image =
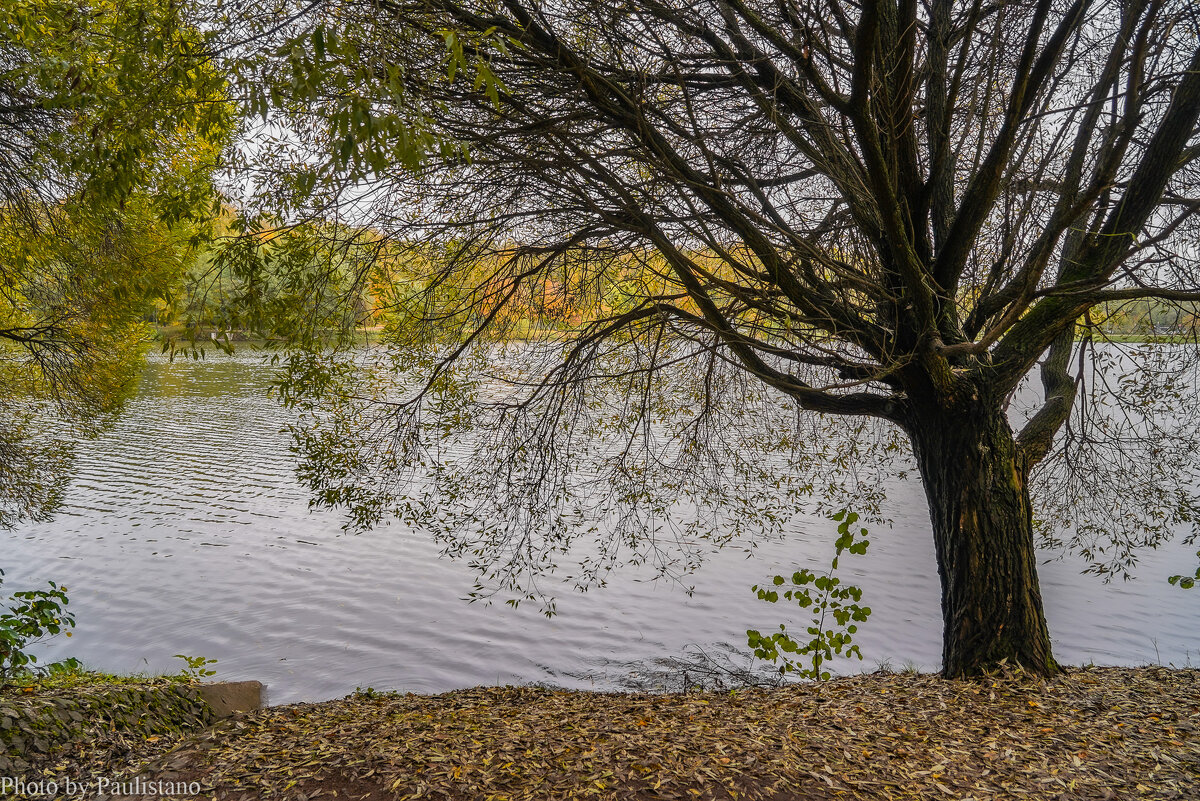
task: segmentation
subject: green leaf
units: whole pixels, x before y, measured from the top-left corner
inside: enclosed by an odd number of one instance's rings
[[[318,61],[324,60],[326,51],[325,34],[323,25],[318,25],[315,29],[312,36],[313,42],[314,53]]]

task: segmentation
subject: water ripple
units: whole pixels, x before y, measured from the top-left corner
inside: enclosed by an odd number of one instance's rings
[[[338,513],[308,509],[308,496],[294,479],[284,411],[263,395],[267,370],[254,356],[149,365],[138,397],[113,432],[80,448],[79,472],[62,513],[50,524],[28,525],[3,535],[7,589],[55,580],[68,585],[79,626],[73,639],[50,642],[41,651],[46,659],[74,655],[98,667],[121,671],[178,671],[177,653],[216,658],[221,679],[256,678],[269,684],[272,703],[335,697],[361,686],[429,692],[471,685],[539,681],[602,689],[611,685],[597,667],[680,656],[690,645],[744,644],[746,628],[770,629],[786,618],[786,610],[758,602],[748,588],[765,577],[807,563],[826,564],[830,554],[827,521],[803,521],[786,541],[762,543],[751,560],[737,548],[713,556],[694,578],[695,596],[632,571],[617,573],[606,589],[561,597],[558,616],[549,620],[533,609],[465,603],[473,576],[464,565],[438,558],[435,545],[397,524],[360,536],[343,535]],[[1179,546],[1147,554],[1137,582],[1123,586],[1101,585],[1068,560],[1043,566],[1043,589],[1058,656],[1065,662],[1133,663],[1197,660],[1200,595],[1167,588],[1164,577],[1192,552]],[[940,660],[939,599],[923,496],[915,483],[898,483],[888,490],[893,529],[875,534],[870,552],[844,573],[862,586],[875,613],[858,635],[869,669],[883,659],[935,668]]]

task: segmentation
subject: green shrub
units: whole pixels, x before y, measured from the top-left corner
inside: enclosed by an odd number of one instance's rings
[[[862,590],[856,586],[844,584],[835,576],[842,553],[864,554],[869,546],[866,528],[860,528],[857,535],[851,528],[859,518],[858,513],[841,510],[832,518],[839,523],[835,554],[828,572],[822,576],[803,568],[790,577],[791,589],[778,591],[788,580],[782,575],[773,576],[773,587],[752,587],[759,599],[775,604],[781,597],[813,612],[812,625],[805,630],[811,639],[799,641],[790,636],[785,625],[781,624],[778,631],[766,636],[755,630],[747,630],[748,644],[758,658],[778,663],[780,674],[795,672],[800,677],[819,680],[830,679],[830,673],[821,667],[836,654],[863,658],[858,645],[853,644],[853,635],[858,631],[854,622],[865,622],[872,611],[869,607],[861,606]],[[789,657],[788,653],[806,661],[806,665]]]
[[[37,657],[26,650],[30,645],[74,627],[75,623],[73,614],[64,610],[68,603],[67,588],[50,581],[48,589],[16,592],[3,601],[3,611],[0,615],[0,687],[17,675],[32,672],[37,661]],[[0,570],[0,587],[3,583],[3,570]]]

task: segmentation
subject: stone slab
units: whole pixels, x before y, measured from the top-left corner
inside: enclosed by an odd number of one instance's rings
[[[199,685],[197,689],[200,696],[212,709],[215,715],[220,718],[229,717],[236,713],[256,710],[264,707],[264,685],[258,681],[242,681],[238,682],[218,682]]]

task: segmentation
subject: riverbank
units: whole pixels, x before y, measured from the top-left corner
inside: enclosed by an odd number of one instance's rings
[[[88,765],[118,767],[145,762],[157,742],[165,748],[217,722],[212,704],[206,696],[214,690],[188,681],[185,677],[117,676],[70,667],[43,676],[10,676],[0,690],[0,798],[11,794],[55,796],[55,792],[22,792],[21,783],[35,783],[48,776],[77,778]]]
[[[950,682],[928,675],[873,674],[775,689],[665,694],[606,694],[533,688],[479,688],[431,696],[365,693],[342,700],[270,708],[223,722],[163,754],[161,741],[147,744],[147,752],[122,755],[127,769],[145,757],[138,781],[166,787],[198,782],[204,798],[513,799],[771,799],[775,801],[1032,798],[1037,799],[1200,798],[1200,669],[1145,668],[1076,668],[1047,683],[1016,674],[969,682]],[[75,764],[76,776],[118,776],[120,764]]]

